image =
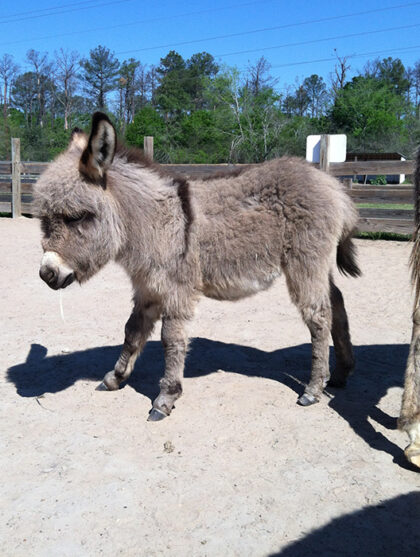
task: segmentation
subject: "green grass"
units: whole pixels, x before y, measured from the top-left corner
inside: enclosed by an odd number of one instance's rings
[[[358,232],[354,237],[360,239],[377,240],[398,241],[411,241],[411,235],[407,234],[403,234],[387,232]]]
[[[358,203],[355,205],[359,208],[369,208],[386,209],[390,209],[390,210],[394,209],[405,210],[412,210],[414,209],[414,205],[410,203],[397,203],[393,204],[383,203]]]

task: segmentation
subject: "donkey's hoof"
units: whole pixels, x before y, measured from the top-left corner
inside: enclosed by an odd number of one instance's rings
[[[419,468],[420,468],[420,446],[412,444],[408,446],[405,448],[404,453],[408,461],[415,466]]]
[[[298,400],[297,403],[302,406],[309,406],[314,404],[318,402],[318,398],[317,400],[314,395],[308,393],[304,393]]]
[[[106,390],[112,391],[120,389],[119,388],[119,382],[115,376],[115,374],[112,370],[105,375],[105,376],[103,380],[103,383],[106,388]]]
[[[147,421],[153,422],[160,421],[167,417],[168,415],[165,413],[161,411],[156,408],[152,408],[152,410],[151,410]]]
[[[96,387],[96,389],[94,390],[99,391],[109,391],[108,387],[107,387],[103,381]]]

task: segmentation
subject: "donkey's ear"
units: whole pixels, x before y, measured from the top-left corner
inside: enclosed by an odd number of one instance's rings
[[[106,185],[106,171],[112,163],[114,157],[117,141],[115,129],[108,117],[104,114],[100,112],[96,112],[92,118],[92,128],[88,143],[81,156],[79,165],[79,169],[86,179],[103,187]]]
[[[69,149],[77,148],[81,150],[83,150],[86,148],[88,141],[87,135],[80,128],[76,127],[72,130],[70,138]]]

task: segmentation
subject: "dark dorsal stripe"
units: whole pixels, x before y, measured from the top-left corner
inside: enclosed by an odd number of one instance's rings
[[[184,214],[185,220],[185,228],[184,232],[185,240],[185,246],[184,257],[186,256],[189,247],[190,229],[194,219],[190,196],[190,188],[189,184],[187,180],[181,177],[178,177],[173,179],[173,184],[177,189],[177,193],[180,200],[182,210]]]

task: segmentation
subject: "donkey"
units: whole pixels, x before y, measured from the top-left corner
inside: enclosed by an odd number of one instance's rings
[[[415,229],[413,237],[414,241],[410,259],[412,275],[412,281],[415,287],[415,299],[413,315],[412,337],[406,369],[401,411],[398,421],[399,428],[407,433],[411,443],[405,448],[405,454],[408,460],[414,465],[420,468],[420,149],[417,154],[416,167],[414,175],[415,199]]]
[[[220,176],[186,180],[172,175],[146,158],[142,152],[118,145],[114,127],[104,113],[93,114],[90,137],[76,129],[67,150],[48,167],[37,182],[34,193],[35,214],[41,219],[43,256],[40,269],[40,277],[53,289],[65,288],[75,280],[82,284],[112,259],[120,263],[129,275],[134,289],[133,309],[125,328],[125,342],[114,370],[106,374],[100,389],[115,390],[128,379],[138,356],[158,319],[162,320],[161,336],[165,357],[165,373],[160,382],[160,393],[154,401],[148,420],[157,421],[167,417],[182,392],[181,382],[187,348],[186,322],[192,318],[197,298],[202,295],[219,300],[237,300],[268,288],[281,273],[285,274],[289,292],[310,331],[312,343],[311,379],[297,402],[305,407],[317,402],[330,377],[328,361],[330,331],[336,354],[336,367],[330,381],[330,385],[343,386],[354,365],[348,322],[341,292],[334,283],[332,273],[335,263],[344,274],[355,276],[360,274],[351,237],[358,218],[357,211],[338,181],[298,158],[281,158]]]

